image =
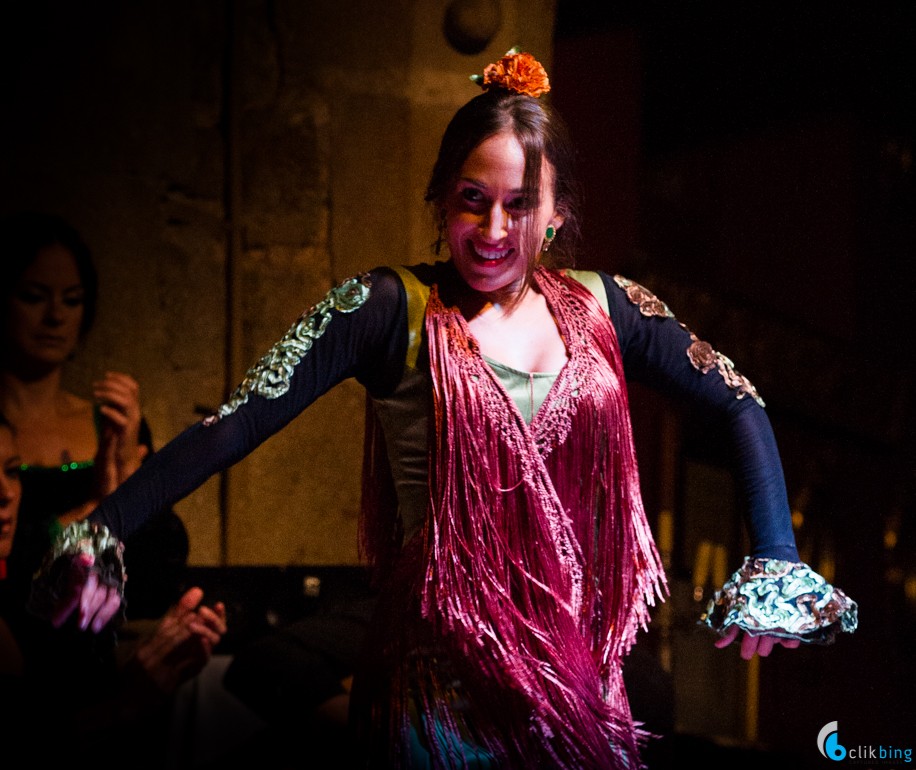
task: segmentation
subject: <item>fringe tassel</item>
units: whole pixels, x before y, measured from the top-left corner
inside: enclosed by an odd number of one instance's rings
[[[437,726],[428,737],[435,767],[458,767],[454,747],[469,737],[486,747],[502,764],[512,767],[546,766],[577,769],[638,768],[639,731],[634,727],[622,681],[621,662],[665,581],[641,503],[622,366],[613,328],[594,298],[576,283],[540,270],[535,274],[567,341],[571,357],[530,429],[481,356],[459,312],[444,308],[433,286],[426,315],[433,383],[436,446],[430,473],[430,512],[425,533],[420,611],[457,673],[461,689],[448,692],[434,670],[415,671],[425,724]]]

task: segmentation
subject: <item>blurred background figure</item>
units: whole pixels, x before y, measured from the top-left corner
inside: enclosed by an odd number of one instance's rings
[[[23,667],[21,653],[6,619],[6,595],[7,559],[10,554],[16,531],[21,488],[19,473],[20,462],[11,427],[0,413],[0,686],[0,690],[5,694],[9,692],[9,687],[22,675]]]
[[[226,627],[224,606],[203,607],[201,589],[185,585],[189,542],[182,520],[171,510],[165,510],[132,538],[131,554],[124,557],[130,585],[125,587],[127,622],[92,640],[68,626],[55,632],[26,613],[31,578],[57,532],[68,523],[81,520],[98,501],[128,478],[153,450],[151,432],[141,413],[139,385],[131,375],[116,371],[102,372],[84,396],[68,389],[66,369],[94,324],[98,297],[98,278],[92,254],[76,229],[61,216],[27,210],[0,219],[0,412],[5,416],[0,433],[5,480],[0,497],[0,559],[3,565],[0,586],[2,666],[9,717],[21,715],[25,730],[57,695],[80,693],[67,705],[61,730],[121,728],[114,740],[158,747],[149,757],[161,757],[170,729],[172,696],[206,666]]]
[[[80,520],[107,494],[129,477],[152,450],[151,433],[141,413],[139,385],[129,374],[115,371],[101,372],[89,395],[79,395],[65,388],[65,370],[92,327],[98,298],[97,273],[89,250],[74,227],[55,215],[25,211],[0,220],[0,284],[3,288],[0,346],[0,409],[15,428],[21,459],[22,500],[18,535],[9,562],[10,579],[24,589],[57,532],[70,522]],[[181,519],[172,511],[163,512],[133,537],[126,565],[130,578],[126,590],[128,618],[160,617],[179,596],[188,554],[188,537]]]
[[[5,750],[36,749],[36,727],[50,731],[55,738],[41,748],[43,756],[62,758],[81,766],[81,760],[73,751],[76,736],[91,743],[100,742],[120,753],[131,767],[162,768],[172,726],[172,706],[181,688],[204,670],[227,629],[225,606],[218,601],[212,608],[202,604],[203,592],[199,587],[189,588],[161,619],[122,638],[116,654],[100,656],[104,648],[73,644],[74,636],[53,631],[26,612],[20,592],[11,590],[6,563],[15,542],[22,489],[17,434],[0,412],[0,618],[0,718],[4,726]],[[50,726],[43,723],[46,715],[54,715]]]

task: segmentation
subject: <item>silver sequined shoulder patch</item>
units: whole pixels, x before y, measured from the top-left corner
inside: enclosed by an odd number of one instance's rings
[[[736,371],[733,362],[728,358],[712,348],[710,344],[701,340],[683,324],[679,322],[681,327],[687,331],[692,341],[687,350],[687,356],[694,368],[704,374],[714,369],[718,371],[728,387],[736,391],[736,396],[739,400],[749,395],[763,408],[765,403],[758,393],[754,385],[745,377]],[[661,316],[671,318],[675,317],[669,307],[643,286],[620,275],[614,275],[614,281],[627,295],[631,302],[639,307],[640,313],[647,317]]]
[[[202,422],[208,426],[214,424],[220,419],[231,414],[247,401],[251,394],[273,399],[283,395],[288,391],[295,368],[311,348],[314,342],[324,334],[332,318],[332,309],[342,313],[350,313],[360,308],[370,296],[371,281],[368,274],[361,274],[348,279],[329,291],[323,300],[304,312],[280,340],[253,366],[247,371],[243,380],[225,404]]]

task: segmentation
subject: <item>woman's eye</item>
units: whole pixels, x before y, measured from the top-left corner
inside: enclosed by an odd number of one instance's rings
[[[83,295],[74,295],[72,296],[68,296],[64,298],[64,304],[70,307],[78,307],[84,305],[84,299]]]
[[[483,200],[483,196],[481,192],[475,188],[464,188],[462,191],[462,197],[464,201],[474,204],[478,204]]]
[[[45,298],[43,294],[34,290],[24,289],[16,292],[16,299],[26,304],[37,304],[43,301]]]
[[[509,202],[506,209],[517,212],[526,212],[529,208],[529,203],[526,197],[521,196],[510,201]]]
[[[20,479],[20,467],[19,464],[5,468],[4,474],[9,480],[15,481]]]

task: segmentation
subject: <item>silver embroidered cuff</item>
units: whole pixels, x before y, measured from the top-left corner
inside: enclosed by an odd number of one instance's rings
[[[734,625],[751,635],[771,635],[818,644],[831,644],[839,632],[854,632],[857,626],[857,604],[805,564],[775,559],[746,557],[744,563],[710,602],[700,622],[721,634]]]

